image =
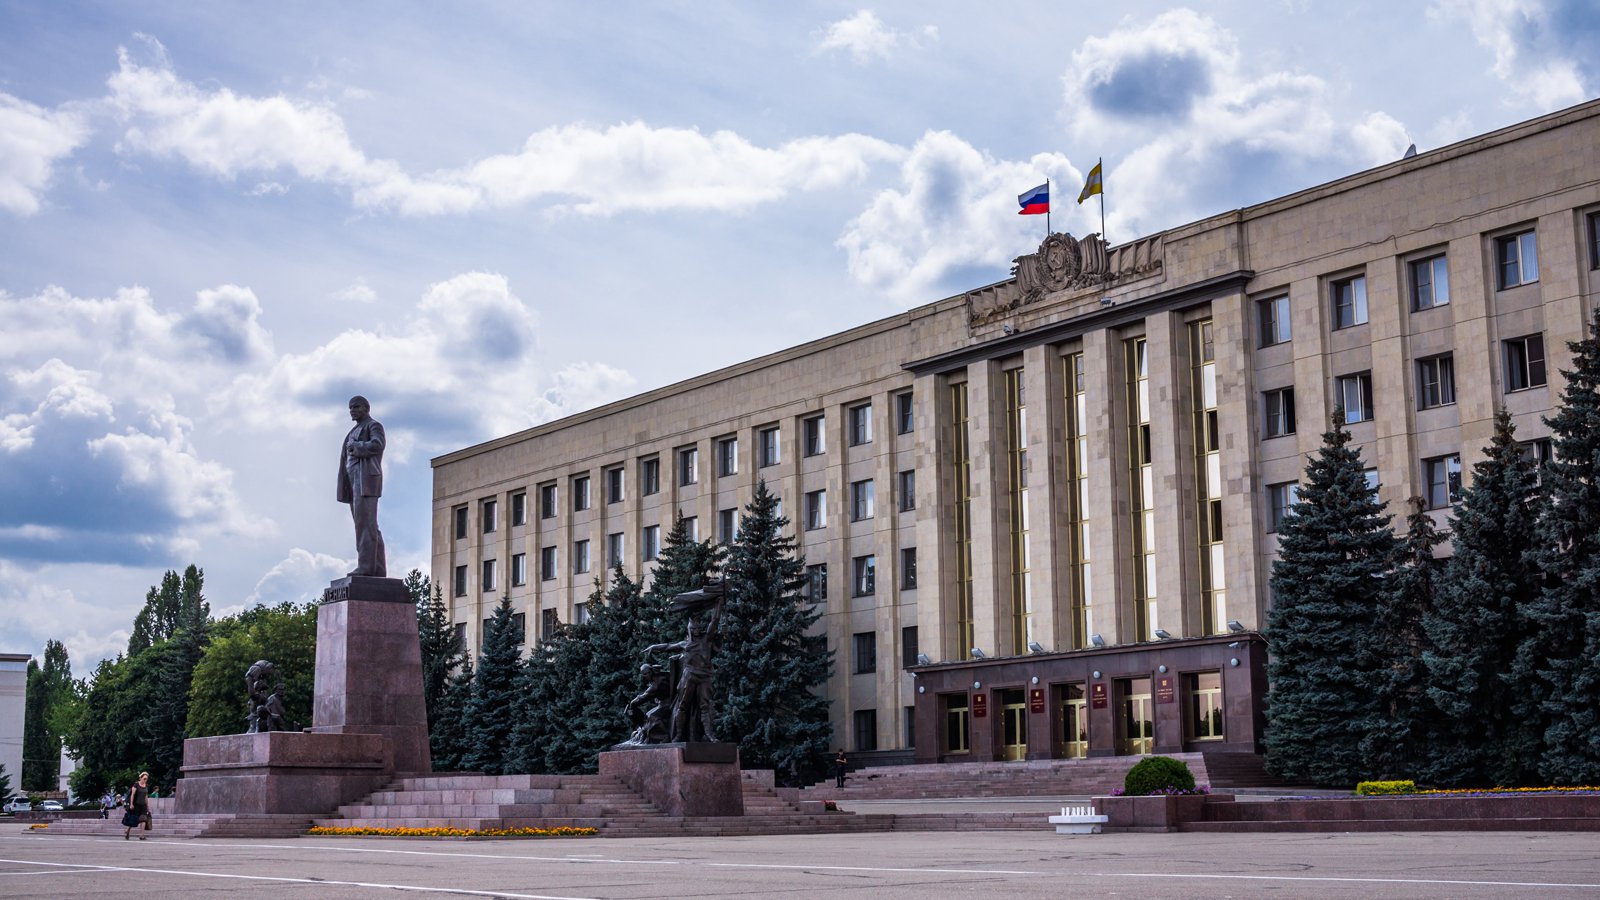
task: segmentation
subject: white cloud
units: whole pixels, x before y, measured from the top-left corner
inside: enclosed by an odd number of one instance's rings
[[[271,568],[260,578],[245,602],[244,607],[256,605],[276,605],[283,602],[301,603],[318,598],[329,582],[346,574],[355,563],[353,559],[344,559],[296,547],[291,549],[286,557]]]
[[[1438,0],[1428,9],[1431,17],[1465,20],[1479,43],[1493,53],[1492,71],[1521,99],[1533,103],[1541,111],[1549,111],[1586,100],[1600,85],[1594,70],[1596,50],[1600,50],[1600,15],[1588,0]]]
[[[367,283],[365,277],[358,277],[355,281],[333,294],[332,297],[337,300],[348,303],[370,303],[377,300],[377,294]]]
[[[262,307],[252,290],[231,284],[198,292],[196,307],[179,322],[177,329],[193,338],[202,352],[233,364],[249,364],[267,360],[273,354],[272,337],[259,322]]]
[[[869,63],[874,57],[887,60],[901,47],[919,48],[938,39],[938,29],[934,26],[926,26],[918,32],[902,32],[889,28],[872,10],[864,9],[847,18],[831,23],[826,29],[814,51],[818,53],[837,51],[848,52],[857,64]]]
[[[1058,186],[1080,182],[1082,175],[1060,154],[1040,154],[1025,162],[998,161],[949,132],[928,132],[918,141],[901,167],[899,187],[882,190],[847,227],[837,244],[847,251],[850,275],[859,281],[885,293],[906,306],[930,302],[957,290],[1006,277],[1012,259],[1035,248],[1044,235],[1041,219],[1017,216],[1016,195],[1050,176]],[[1066,204],[1056,205],[1062,212],[1051,225],[1062,231],[1077,225],[1081,234],[1089,229],[1085,214]],[[983,269],[981,277],[970,270]]]
[[[372,401],[375,415],[394,433],[399,428],[411,433],[396,446],[441,449],[517,430],[626,395],[635,385],[628,373],[597,363],[580,363],[550,373],[536,353],[537,317],[498,274],[468,272],[428,287],[413,314],[393,330],[348,330],[305,353],[281,356],[267,371],[243,374],[215,403],[218,407],[236,410],[241,423],[263,428],[323,427],[330,410],[341,410],[347,397],[361,392]]]
[[[745,210],[796,191],[825,190],[862,179],[873,163],[898,160],[904,151],[889,143],[856,134],[800,138],[771,148],[759,147],[734,132],[652,127],[639,121],[600,128],[579,124],[544,129],[531,135],[518,153],[491,156],[456,169],[413,177],[392,160],[370,159],[352,141],[333,107],[280,96],[262,98],[239,95],[225,87],[209,91],[178,77],[163,55],[152,64],[139,63],[125,48],[119,52],[119,70],[109,79],[110,103],[124,122],[121,151],[177,158],[221,178],[289,171],[306,180],[350,189],[356,206],[419,215],[465,213],[484,208],[539,203],[588,215],[676,209]]]
[[[81,116],[71,111],[45,109],[5,93],[0,93],[0,208],[25,217],[39,211],[42,195],[52,180],[55,163],[68,155],[87,139],[88,129]]]

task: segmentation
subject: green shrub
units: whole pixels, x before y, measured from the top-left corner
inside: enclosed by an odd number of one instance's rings
[[[1355,794],[1365,796],[1373,796],[1407,794],[1415,793],[1417,789],[1413,780],[1398,780],[1396,781],[1364,781],[1357,784]]]
[[[1185,762],[1164,756],[1153,756],[1140,761],[1127,772],[1124,784],[1124,796],[1140,796],[1160,793],[1193,792],[1196,785],[1194,777]]]

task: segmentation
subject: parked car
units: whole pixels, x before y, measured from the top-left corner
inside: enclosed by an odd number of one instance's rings
[[[30,801],[26,798],[16,798],[4,805],[3,810],[7,813],[30,812],[32,808]]]
[[[62,811],[64,808],[62,802],[55,800],[43,800],[37,808],[41,811]]]

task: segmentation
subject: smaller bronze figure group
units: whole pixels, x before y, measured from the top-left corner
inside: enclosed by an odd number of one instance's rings
[[[716,741],[712,695],[713,661],[721,636],[720,624],[725,586],[720,582],[713,582],[698,590],[679,594],[672,600],[672,608],[689,614],[686,638],[682,641],[652,645],[644,650],[647,656],[658,651],[676,651],[667,664],[643,663],[639,669],[646,687],[626,705],[624,715],[636,725],[626,745],[641,745],[674,742]]]
[[[246,733],[258,733],[289,730],[285,722],[282,696],[283,686],[274,664],[265,660],[259,660],[248,668],[246,676],[250,712],[247,717],[248,727]]]

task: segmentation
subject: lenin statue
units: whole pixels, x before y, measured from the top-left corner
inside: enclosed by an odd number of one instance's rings
[[[378,503],[382,493],[382,460],[385,444],[384,427],[370,416],[370,405],[363,396],[355,396],[348,402],[350,417],[356,423],[344,440],[341,450],[337,489],[337,501],[350,505],[354,525],[358,558],[357,568],[348,574],[356,576],[387,577],[385,545],[377,521]]]

